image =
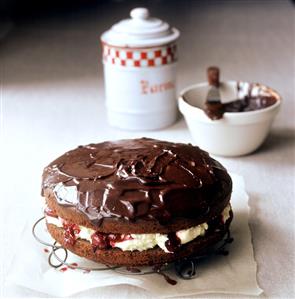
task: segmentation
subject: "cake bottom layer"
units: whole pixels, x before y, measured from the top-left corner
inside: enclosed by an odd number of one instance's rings
[[[118,248],[106,249],[98,249],[94,250],[92,245],[89,241],[81,239],[76,240],[75,244],[71,245],[65,241],[64,234],[65,230],[52,224],[47,224],[48,231],[55,240],[63,246],[75,254],[93,261],[109,265],[127,266],[134,267],[136,266],[159,265],[172,262],[183,258],[192,256],[206,254],[209,248],[223,239],[229,228],[230,223],[232,219],[232,212],[226,223],[214,228],[214,230],[209,230],[205,236],[201,236],[190,242],[181,246],[172,253],[168,253],[157,247],[141,251],[124,251]]]

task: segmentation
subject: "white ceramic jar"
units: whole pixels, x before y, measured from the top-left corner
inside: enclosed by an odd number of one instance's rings
[[[176,41],[179,36],[179,31],[161,20],[149,17],[149,11],[145,8],[135,8],[130,12],[131,18],[123,20],[113,26],[107,31],[102,34],[101,39],[103,50],[103,59],[104,69],[106,102],[108,118],[110,125],[124,129],[131,130],[153,130],[162,128],[170,125],[175,121],[177,116],[176,85]]]

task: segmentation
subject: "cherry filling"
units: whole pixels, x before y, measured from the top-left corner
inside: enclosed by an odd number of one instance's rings
[[[126,240],[130,240],[133,239],[130,235],[118,234],[107,234],[99,232],[95,232],[95,233],[91,235],[92,245],[94,252],[98,249],[108,249],[114,247],[117,242],[121,242]]]
[[[129,240],[134,239],[130,236],[132,235],[120,234],[110,234],[102,233],[97,231],[91,235],[91,241],[94,252],[98,249],[106,249],[115,247],[116,243],[118,242],[122,242],[126,240]],[[65,220],[61,219],[64,231],[64,240],[66,244],[71,245],[73,246],[75,243],[81,230],[80,231],[80,227],[76,224],[71,223]],[[54,211],[51,210],[46,208],[44,211],[45,214],[51,217],[57,217],[59,216],[55,216]]]
[[[181,240],[177,237],[176,233],[168,233],[168,239],[165,243],[165,245],[168,250],[168,251],[173,252],[177,251],[177,250],[181,245]]]
[[[132,235],[120,234],[109,234],[108,237],[109,243],[111,247],[115,247],[115,243],[120,242],[122,242],[126,240],[130,240],[134,239],[130,236]]]
[[[58,218],[58,216],[55,210],[51,209],[47,206],[46,206],[44,210],[44,214],[51,217]]]
[[[94,253],[98,249],[108,249],[116,247],[116,243],[119,243],[124,241],[133,239],[131,235],[127,234],[112,234],[102,233],[97,231],[91,235],[91,242]],[[65,220],[60,218],[64,229],[64,240],[66,244],[73,246],[79,236],[80,231],[80,227],[76,224],[71,223]],[[178,237],[175,232],[171,233],[168,233],[168,239],[165,243],[167,250],[171,252],[176,252],[181,245],[181,241]],[[224,220],[223,215],[218,215],[220,216],[215,217],[208,222],[208,232],[213,231],[220,230],[219,227],[226,224]],[[44,214],[51,217],[58,218],[58,216],[55,211],[46,206],[44,210]]]
[[[91,235],[92,245],[94,251],[96,251],[98,249],[106,249],[110,246],[108,241],[107,234],[99,233],[100,232],[95,232],[95,233]]]
[[[69,223],[65,221],[63,221],[64,234],[64,238],[65,242],[66,243],[70,245],[74,245],[77,238],[77,236],[80,232],[80,229],[78,225]]]

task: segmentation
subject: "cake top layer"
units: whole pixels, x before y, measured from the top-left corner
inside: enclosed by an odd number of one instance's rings
[[[139,139],[122,140],[82,146],[66,153],[48,165],[43,171],[42,192],[49,188],[54,192],[58,205],[73,206],[88,217],[90,221],[97,225],[105,218],[122,218],[132,221],[139,219],[149,220],[153,219],[166,224],[172,218],[178,217],[183,218],[197,218],[210,213],[211,209],[220,204],[224,207],[227,203],[222,202],[230,194],[232,186],[230,177],[223,166],[218,162],[210,157],[207,152],[189,144],[174,143],[145,138]]]

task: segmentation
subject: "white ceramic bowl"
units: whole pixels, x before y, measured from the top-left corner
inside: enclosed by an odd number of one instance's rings
[[[275,116],[278,112],[281,104],[281,97],[277,92],[270,88],[260,84],[256,84],[256,92],[263,94],[268,94],[274,96],[277,100],[275,104],[264,109],[247,112],[243,112],[225,113],[222,119],[213,121],[207,117],[203,110],[208,90],[208,83],[199,83],[201,84],[192,85],[186,88],[181,92],[178,100],[179,108],[185,119],[192,136],[196,144],[201,148],[213,154],[223,156],[238,156],[250,153],[257,149],[263,142],[267,136]],[[230,88],[238,83],[235,81],[227,81],[222,83],[225,86]],[[244,92],[251,85],[246,82],[239,82],[240,86],[245,87]]]

